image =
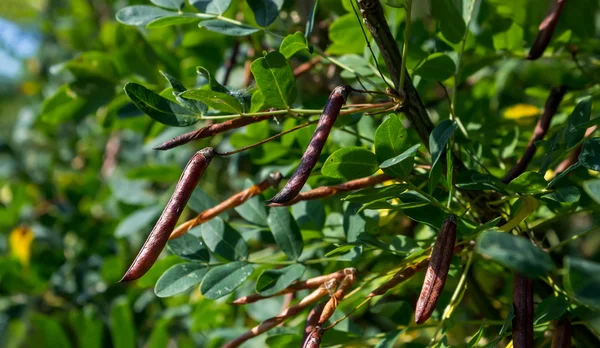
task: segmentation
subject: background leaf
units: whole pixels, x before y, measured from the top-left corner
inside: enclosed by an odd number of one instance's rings
[[[292,259],[296,260],[301,256],[304,244],[300,230],[296,222],[287,207],[275,207],[270,209],[267,221],[275,240],[285,254]]]
[[[209,272],[205,276],[201,285],[200,290],[203,296],[209,299],[217,299],[227,295],[232,292],[243,283],[253,272],[254,266],[245,262],[237,261],[235,262],[231,262],[223,265],[212,267]]]

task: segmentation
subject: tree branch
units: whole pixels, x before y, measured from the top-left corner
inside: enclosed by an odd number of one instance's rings
[[[412,123],[424,145],[428,148],[429,144],[429,135],[434,127],[429,117],[424,105],[413,84],[409,76],[406,72],[406,78],[404,82],[404,86],[400,86],[400,81],[402,62],[402,57],[396,41],[392,34],[388,25],[381,6],[378,0],[357,0],[364,21],[380,50],[382,56],[388,69],[392,81],[398,94],[405,94],[404,111],[408,119]]]

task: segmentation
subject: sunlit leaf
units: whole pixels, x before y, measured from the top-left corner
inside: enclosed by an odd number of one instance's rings
[[[200,289],[203,296],[209,299],[217,299],[227,295],[232,292],[243,283],[254,272],[254,266],[245,262],[237,261],[235,262],[231,262],[223,265],[212,267],[204,277]]]

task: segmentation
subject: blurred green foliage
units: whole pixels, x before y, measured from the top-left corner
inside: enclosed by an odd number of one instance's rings
[[[470,250],[455,255],[446,287],[430,322],[419,328],[411,318],[423,278],[420,274],[362,308],[324,335],[323,345],[426,347],[434,335],[438,345],[509,344],[512,269],[535,276],[536,346],[550,346],[550,323],[568,310],[575,321],[575,342],[581,346],[597,346],[600,327],[600,236],[595,229],[600,219],[599,144],[596,137],[585,142],[579,160],[568,174],[550,182],[557,164],[582,142],[586,128],[597,124],[600,73],[599,4],[593,0],[568,1],[548,51],[537,61],[523,60],[547,11],[547,3],[535,0],[474,0],[456,0],[415,1],[406,65],[437,129],[430,146],[439,172],[422,170],[432,162],[419,140],[402,113],[366,116],[361,113],[339,118],[307,186],[333,185],[383,169],[386,174],[412,182],[299,203],[291,208],[267,208],[264,200],[276,194],[273,188],[169,243],[169,248],[146,275],[130,285],[118,282],[135,256],[170,196],[186,162],[196,150],[209,145],[222,152],[246,146],[302,123],[300,116],[259,123],[163,152],[152,149],[166,140],[219,119],[211,117],[276,108],[322,109],[332,88],[342,83],[384,91],[386,85],[375,65],[349,0],[319,0],[311,33],[312,1],[188,0],[2,0],[0,16],[40,33],[42,43],[36,55],[27,59],[18,80],[3,79],[0,106],[0,347],[217,347],[281,311],[281,296],[237,308],[226,300],[252,293],[270,294],[294,281],[353,267],[359,270],[356,293],[341,303],[332,320],[340,319],[408,260],[418,259],[431,244],[444,216],[449,184],[441,172],[442,154],[450,135],[468,169],[453,179],[457,189],[489,189],[505,197],[496,203],[501,218],[484,225],[465,214],[459,225],[458,236],[469,245],[477,239],[475,259],[466,277],[466,289],[450,320],[440,320],[461,277]],[[315,130],[313,125],[231,157],[213,159],[183,214],[182,222],[278,170],[289,178]],[[567,85],[568,91],[529,169],[507,186],[498,180],[515,164],[526,147],[551,86]],[[280,347],[299,343],[305,312],[283,326],[249,342],[248,346]],[[388,22],[401,47],[405,28],[403,1],[383,1]],[[468,136],[449,123],[448,101],[439,80],[452,92],[454,113],[460,117]],[[337,58],[336,64],[324,59],[296,78],[291,70],[320,55]],[[536,246],[493,228],[510,230],[516,227],[540,242]],[[379,96],[357,96],[352,103],[377,103]],[[448,209],[463,213],[466,207],[454,201]],[[221,249],[221,240],[234,241]]]

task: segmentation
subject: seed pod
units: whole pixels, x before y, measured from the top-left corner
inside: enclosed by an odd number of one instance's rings
[[[455,215],[450,215],[443,223],[432,251],[429,263],[420,295],[416,305],[415,318],[416,323],[420,324],[424,322],[430,317],[434,310],[438,299],[444,287],[448,273],[452,258],[455,244],[457,223]]]
[[[324,302],[317,305],[310,311],[306,321],[302,342],[303,346],[306,344],[307,340],[312,333],[315,328],[317,327],[319,319],[323,310],[325,306],[325,302]]]
[[[330,132],[342,107],[351,91],[351,87],[347,85],[340,85],[334,89],[330,95],[326,105],[317,125],[316,130],[305,152],[302,157],[300,164],[290,179],[281,191],[268,202],[272,203],[284,203],[289,201],[296,197],[306,182],[312,170],[316,164]]]
[[[272,295],[265,296],[258,294],[254,294],[242,297],[232,302],[232,304],[236,305],[249,304],[263,299],[281,295],[305,289],[314,289],[331,280],[339,281],[344,278],[346,273],[351,272],[356,272],[355,268],[347,268],[330,274],[308,279],[304,281],[297,281],[293,283],[288,287],[277,293]]]
[[[543,54],[551,39],[558,22],[566,0],[555,0],[549,12],[540,25],[539,28],[538,34],[535,41],[530,50],[527,60],[535,60],[539,58]]]
[[[572,335],[571,322],[570,318],[568,314],[567,314],[560,319],[560,320],[556,322],[552,340],[552,348],[571,348],[571,339]]]
[[[515,316],[512,321],[512,326],[513,346],[516,348],[534,348],[533,331],[533,316],[534,312],[533,299],[533,281],[517,273],[514,273],[513,284],[513,303]]]
[[[330,299],[325,305],[318,322],[321,326],[330,318],[331,318],[340,302],[342,301],[346,294],[351,288],[355,280],[356,276],[356,271],[352,268],[350,272],[349,270],[346,275],[342,281],[337,288],[327,290],[330,292]],[[335,290],[333,294],[331,290]]]
[[[253,185],[247,189],[236,194],[224,201],[211,208],[204,211],[191,220],[187,221],[180,225],[170,234],[169,239],[177,238],[184,234],[192,228],[208,221],[229,209],[237,207],[256,195],[260,194],[269,187],[278,185],[282,178],[281,173],[275,172],[270,174],[268,178],[258,184]]]
[[[130,267],[121,280],[122,281],[129,281],[137,279],[144,275],[152,266],[165,246],[169,236],[194,190],[205,170],[210,163],[214,155],[214,148],[205,148],[195,153],[186,166],[177,184],[174,192],[164,209],[156,224]]]
[[[225,131],[242,127],[250,124],[259,122],[272,117],[271,115],[262,115],[264,116],[242,117],[233,119],[223,122],[206,126],[195,131],[189,132],[178,136],[161,144],[154,149],[156,150],[166,150],[183,145],[194,140],[210,137]]]
[[[321,297],[325,296],[328,292],[324,285],[322,285],[295,305],[283,310],[280,314],[264,321],[260,324],[254,327],[223,346],[223,348],[232,348],[240,346],[242,343],[267,331],[278,325],[291,317],[296,315],[310,305],[318,301]]]
[[[324,331],[322,327],[320,326],[316,326],[310,333],[307,337],[305,341],[303,341],[303,343],[302,348],[319,348]]]
[[[296,197],[289,201],[284,203],[272,203],[268,205],[272,207],[292,205],[301,201],[311,200],[329,197],[342,192],[352,191],[371,186],[384,182],[392,178],[384,174],[382,174],[349,181],[345,183],[337,185],[320,187],[304,192],[299,193]]]

